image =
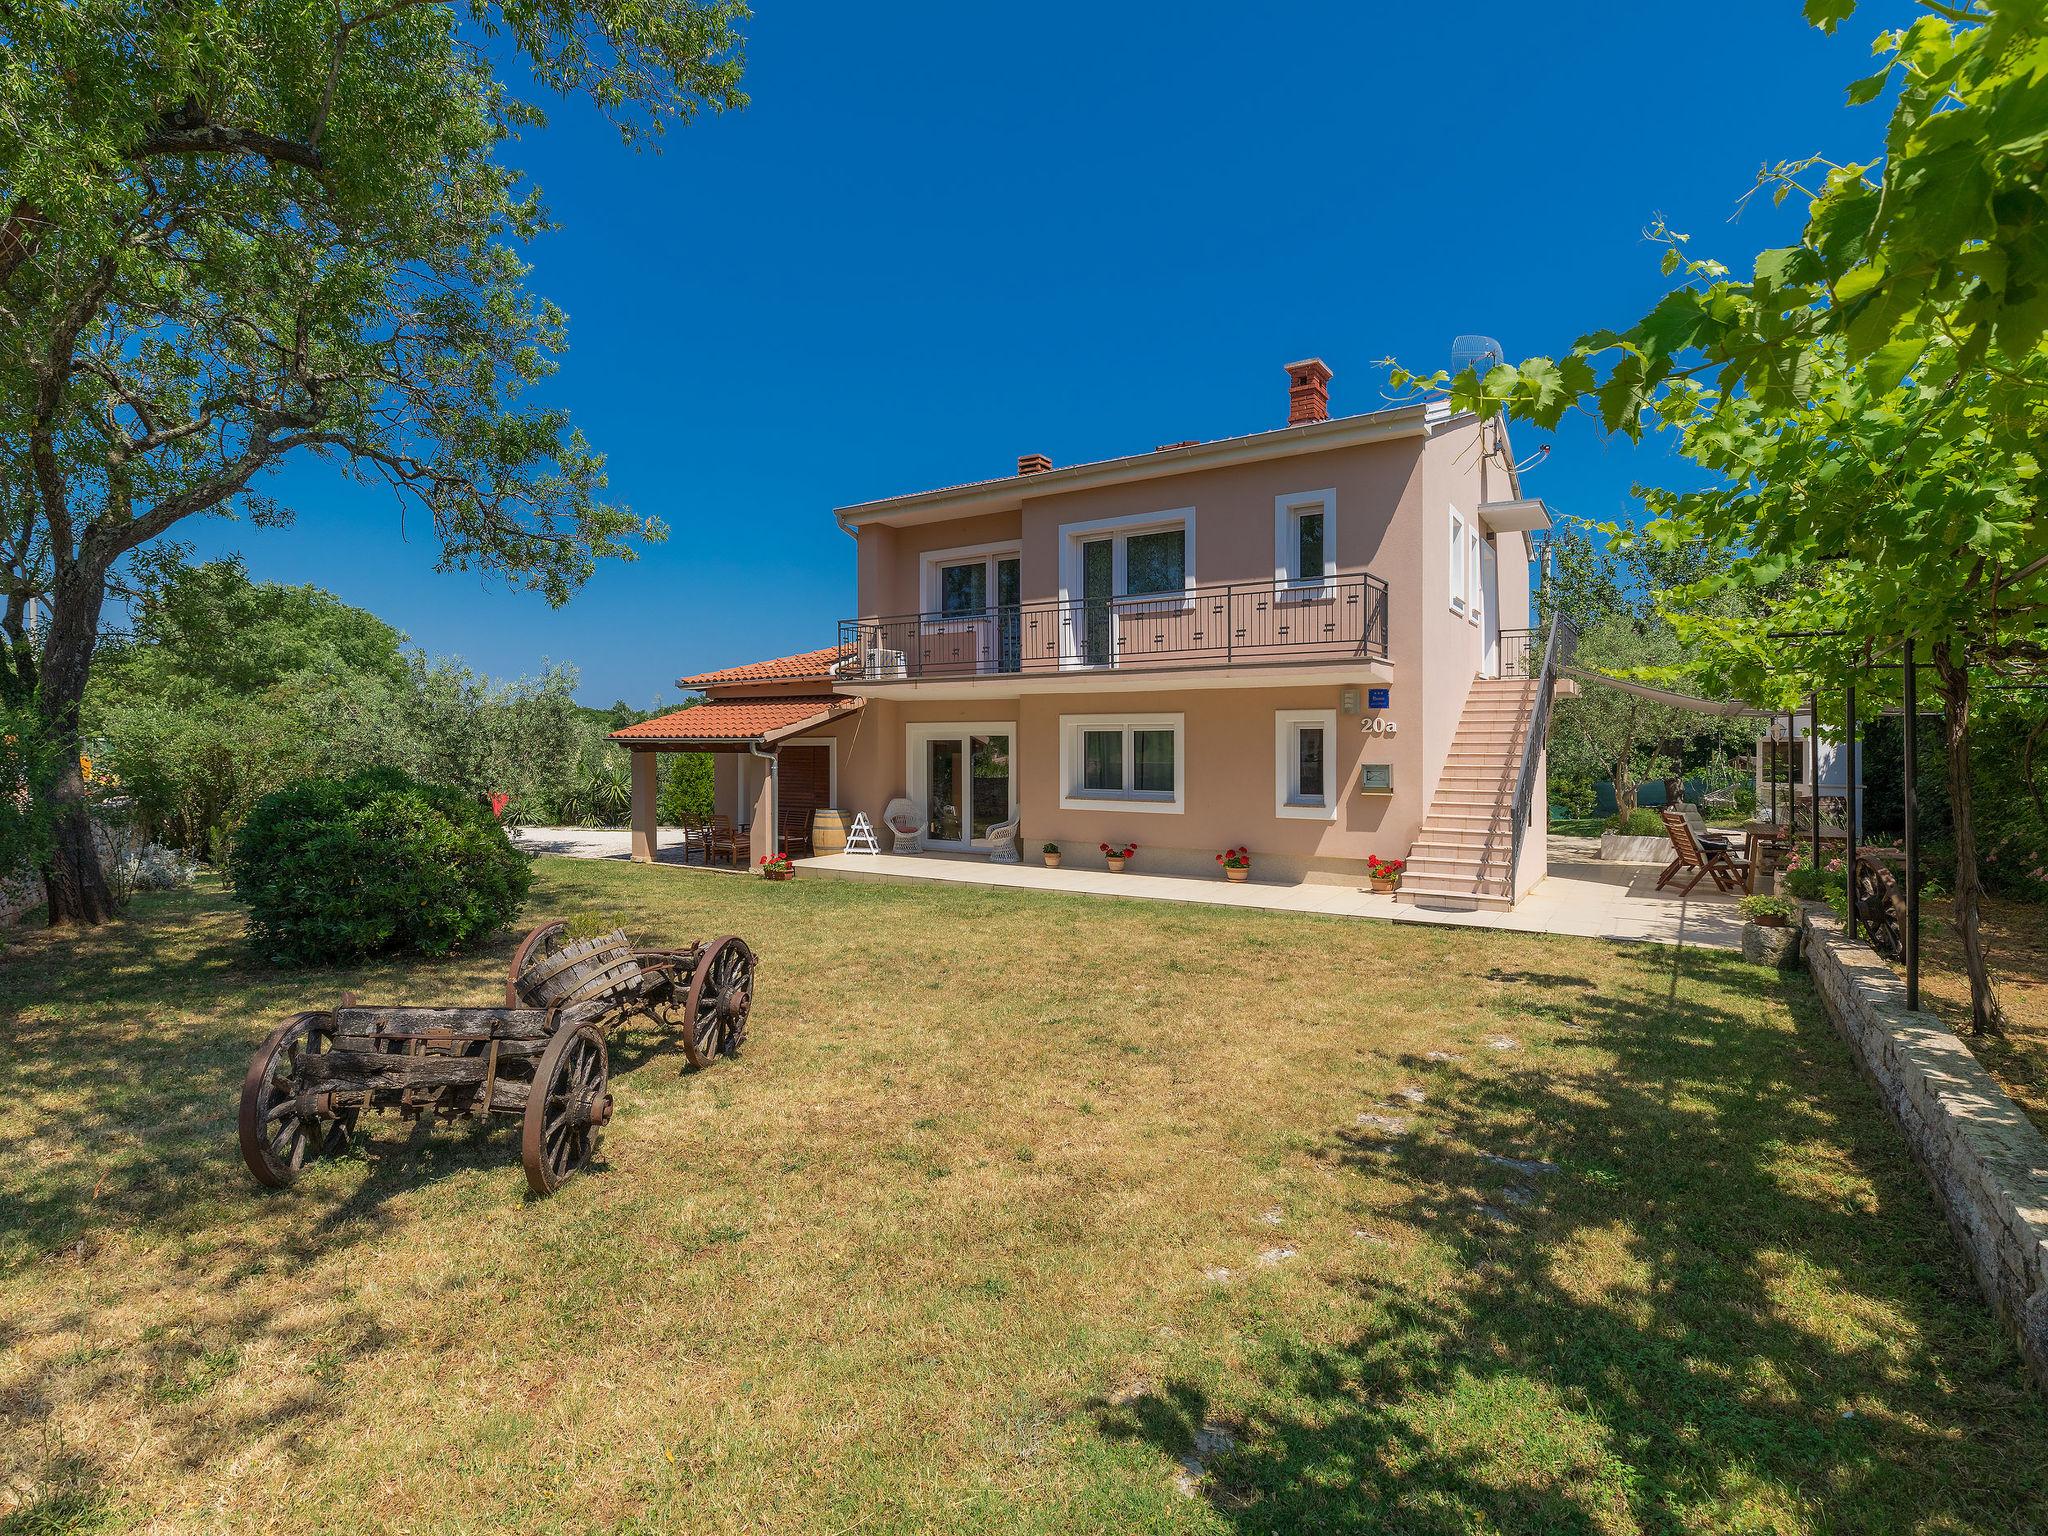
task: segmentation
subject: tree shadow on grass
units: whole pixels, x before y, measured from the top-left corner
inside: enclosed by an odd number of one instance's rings
[[[1635,949],[1622,985],[1590,992],[1569,976],[1493,972],[1495,1012],[1524,1048],[1404,1064],[1433,1087],[1416,1135],[1392,1138],[1346,1125],[1327,1134],[1322,1155],[1381,1194],[1364,1217],[1381,1240],[1345,1280],[1374,1322],[1339,1345],[1290,1345],[1259,1373],[1234,1424],[1238,1446],[1209,1462],[1203,1485],[1218,1516],[1243,1531],[1555,1532],[1726,1527],[1892,1530],[1928,1523],[1985,1531],[2048,1528],[2048,1416],[1982,1303],[1928,1190],[1801,977],[1786,980],[1790,1026],[1762,1026],[1714,1000],[1779,984],[1730,956]],[[1100,1431],[1184,1457],[1213,1406],[1187,1381],[1095,1410]]]

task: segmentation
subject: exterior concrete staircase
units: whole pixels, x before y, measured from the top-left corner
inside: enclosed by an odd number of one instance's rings
[[[1438,785],[1408,859],[1397,899],[1406,904],[1452,908],[1508,910],[1513,904],[1514,800],[1529,723],[1534,718],[1538,679],[1527,677],[1476,678],[1469,694]]]

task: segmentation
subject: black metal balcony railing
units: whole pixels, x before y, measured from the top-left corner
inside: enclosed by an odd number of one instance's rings
[[[1366,574],[1299,583],[1242,583],[1192,588],[1169,594],[1028,602],[961,613],[929,613],[841,620],[838,642],[851,653],[842,676],[855,680],[881,681],[1067,671],[1215,667],[1294,660],[1386,659],[1388,655],[1388,588],[1382,579]]]

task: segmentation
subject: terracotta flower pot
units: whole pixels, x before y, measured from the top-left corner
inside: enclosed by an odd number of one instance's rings
[[[1044,866],[1050,869],[1060,867],[1062,855],[1056,852],[1043,854]]]
[[[1763,914],[1753,917],[1750,921],[1761,927],[1776,928],[1787,926],[1787,920],[1781,914]]]
[[[794,870],[763,869],[763,877],[772,881],[788,881],[794,879]]]
[[[1398,876],[1375,876],[1371,877],[1371,888],[1375,894],[1392,894],[1397,891],[1400,883]]]
[[[1228,879],[1234,883],[1243,883],[1249,878],[1249,867],[1239,867],[1225,866],[1224,871]]]
[[[1122,872],[1126,862],[1124,858],[1116,856],[1106,856],[1106,863],[1109,871],[1115,873]]]

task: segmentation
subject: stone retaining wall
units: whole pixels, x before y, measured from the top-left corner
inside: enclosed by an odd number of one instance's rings
[[[1823,909],[1809,907],[1804,922],[1806,960],[1828,1013],[1869,1075],[1931,1182],[1981,1286],[2002,1321],[2013,1331],[2038,1383],[2048,1388],[2048,1142],[1959,1040],[1928,1013],[1907,1010],[1902,980],[1870,947],[1845,939],[1841,923]]]

